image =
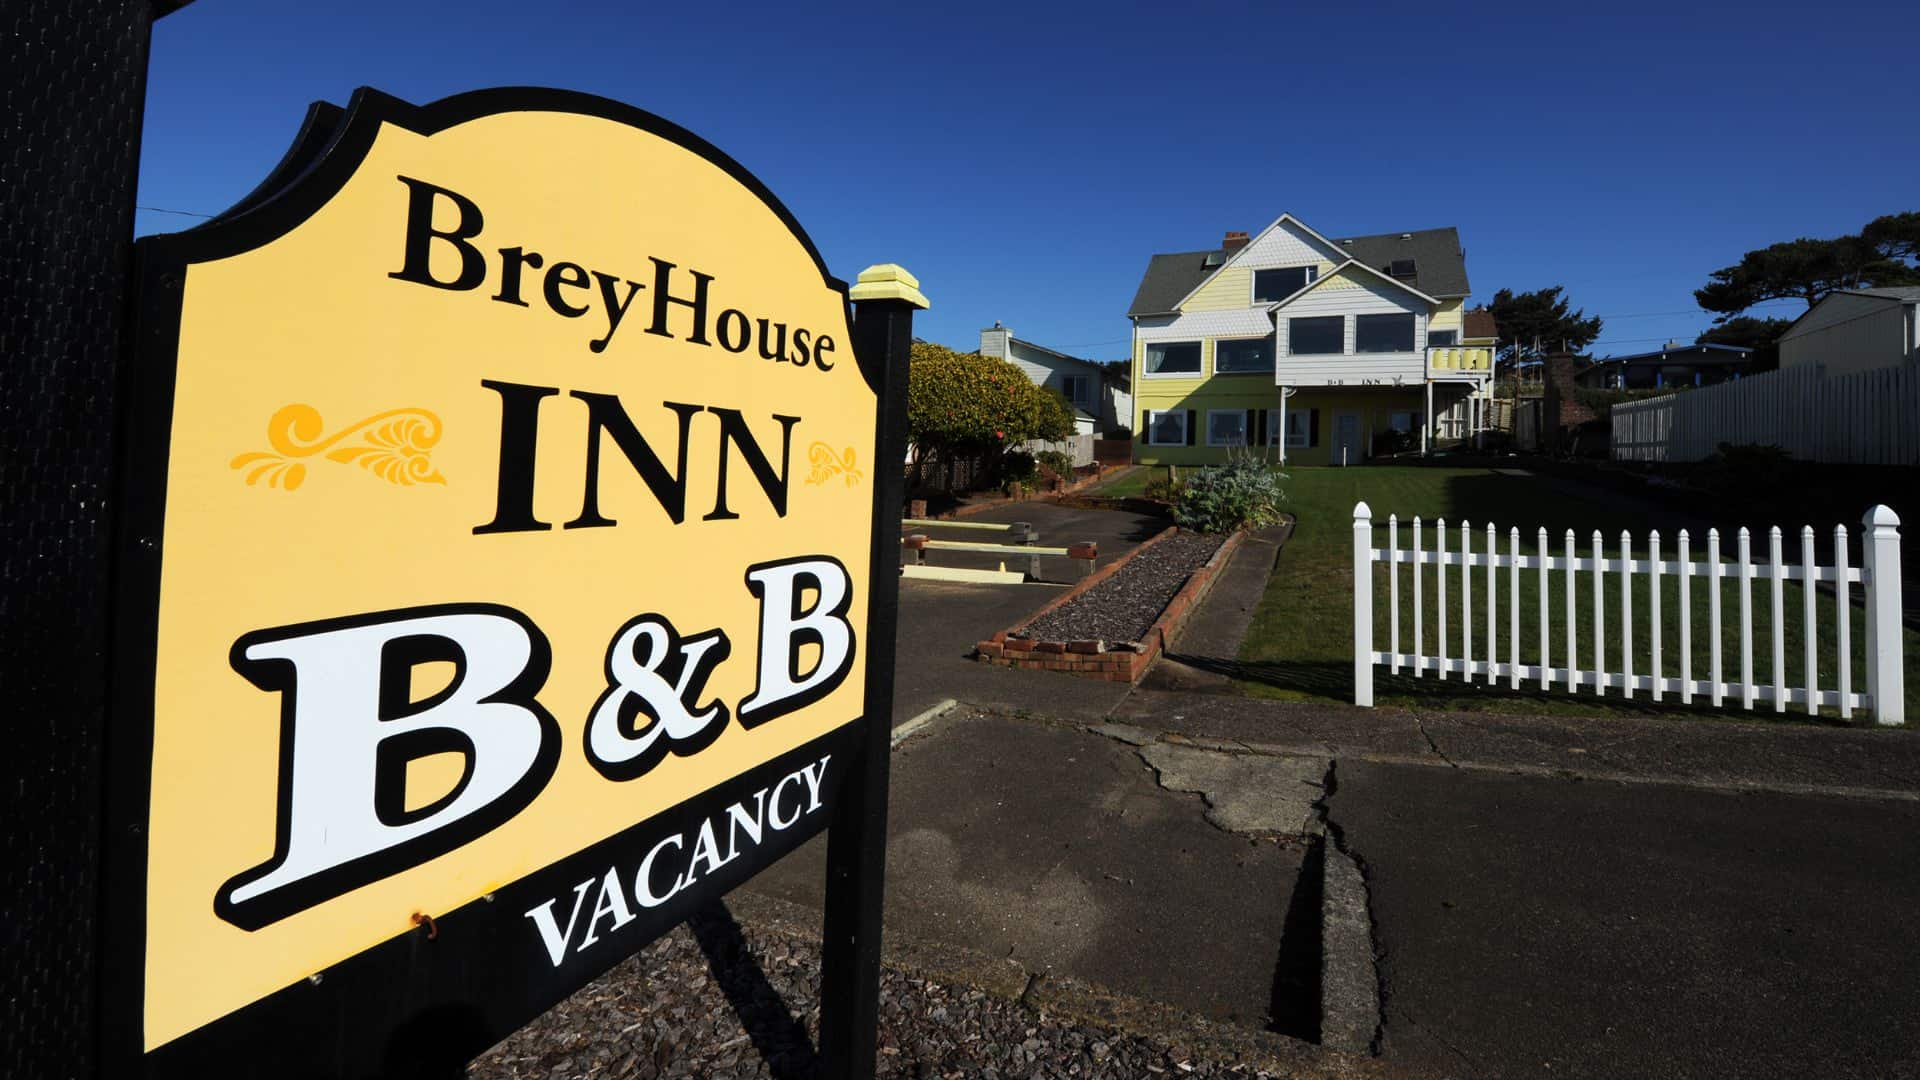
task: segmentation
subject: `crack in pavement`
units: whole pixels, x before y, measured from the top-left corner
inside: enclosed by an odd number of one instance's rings
[[[1367,949],[1373,970],[1374,999],[1371,1031],[1367,1039],[1367,1052],[1376,1057],[1381,1054],[1386,1033],[1387,1009],[1391,994],[1386,975],[1385,954],[1380,949],[1379,925],[1371,903],[1373,871],[1363,856],[1351,848],[1343,827],[1334,820],[1330,803],[1338,788],[1338,759],[1330,760],[1321,783],[1321,797],[1312,805],[1328,844],[1342,857],[1349,861],[1359,874],[1362,904],[1366,918],[1368,938]],[[1326,944],[1323,937],[1322,952],[1324,961]]]
[[[1431,1040],[1442,1048],[1456,1057],[1469,1068],[1469,1075],[1484,1075],[1484,1071],[1480,1069],[1476,1061],[1463,1050],[1402,1012],[1398,1015],[1397,1020],[1421,1035]]]
[[[1257,835],[1307,837],[1317,831],[1316,806],[1325,759],[1264,756],[1196,746],[1182,742],[1161,741],[1139,748],[1137,756],[1155,771],[1157,783],[1164,790],[1200,794],[1206,807],[1205,820],[1225,832]]]
[[[1427,743],[1432,752],[1450,767],[1458,769],[1459,765],[1452,760],[1439,746],[1427,729],[1423,718],[1415,713],[1414,718],[1416,727],[1420,734]]]

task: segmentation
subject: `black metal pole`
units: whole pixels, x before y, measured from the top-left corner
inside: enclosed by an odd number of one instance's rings
[[[872,1077],[875,1067],[895,644],[898,610],[899,524],[902,513],[906,440],[906,386],[915,304],[903,298],[855,301],[854,348],[864,367],[877,373],[876,390],[881,406],[875,454],[871,467],[875,496],[871,560],[864,732],[856,775],[844,790],[829,827],[824,921],[820,1053],[825,1076],[841,1080]]]
[[[117,449],[118,376],[125,321],[150,27],[158,10],[146,0],[17,0],[0,10],[0,349],[8,385],[0,403],[0,682],[6,689],[7,750],[0,784],[0,849],[8,884],[0,894],[0,988],[9,1019],[0,1028],[0,1076],[93,1076],[97,1071],[103,750],[107,732],[111,501]]]

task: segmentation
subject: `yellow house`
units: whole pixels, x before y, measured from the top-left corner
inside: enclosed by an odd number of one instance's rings
[[[1273,446],[1283,461],[1302,464],[1355,464],[1379,453],[1430,447],[1436,437],[1471,438],[1481,431],[1491,387],[1493,341],[1482,312],[1462,313],[1469,290],[1463,251],[1454,228],[1330,240],[1285,213],[1256,236],[1230,231],[1219,249],[1153,256],[1131,306],[1135,461],[1148,464],[1203,464],[1223,461],[1233,446]]]

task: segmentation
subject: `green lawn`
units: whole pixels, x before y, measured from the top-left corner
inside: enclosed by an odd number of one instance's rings
[[[1142,495],[1148,482],[1157,475],[1164,473],[1163,469],[1147,466],[1133,466],[1119,475],[1094,487],[1088,494],[1114,498],[1135,497]]]
[[[1401,548],[1411,546],[1411,518],[1419,514],[1427,524],[1425,547],[1433,549],[1433,521],[1448,520],[1447,550],[1458,551],[1463,518],[1473,525],[1473,551],[1485,552],[1485,523],[1495,522],[1501,552],[1509,550],[1509,526],[1521,527],[1523,552],[1534,553],[1538,527],[1546,526],[1553,554],[1562,554],[1564,530],[1575,529],[1577,555],[1590,557],[1593,529],[1605,530],[1604,551],[1617,556],[1621,527],[1632,528],[1634,557],[1645,559],[1646,529],[1660,529],[1663,559],[1674,560],[1680,528],[1691,530],[1693,560],[1705,559],[1707,527],[1721,529],[1723,559],[1732,562],[1738,526],[1751,527],[1754,562],[1767,560],[1767,506],[1756,506],[1746,521],[1709,521],[1585,484],[1483,469],[1385,467],[1288,469],[1289,510],[1299,519],[1249,630],[1234,672],[1241,689],[1254,695],[1294,700],[1351,701],[1352,510],[1356,501],[1366,500],[1375,514],[1375,547],[1387,546],[1387,514],[1399,514]],[[1376,668],[1376,698],[1381,704],[1567,714],[1667,711],[1715,714],[1710,705],[1680,706],[1672,692],[1655,706],[1641,690],[1629,701],[1616,689],[1597,697],[1589,686],[1572,695],[1558,684],[1548,692],[1527,681],[1520,691],[1450,678],[1395,676]],[[1751,597],[1755,634],[1753,669],[1757,683],[1772,681],[1771,583],[1756,575]],[[1802,592],[1790,581],[1784,590],[1786,682],[1790,687],[1803,681]],[[1650,581],[1634,575],[1633,671],[1642,675],[1651,672]],[[1722,589],[1723,681],[1739,681],[1739,585],[1729,580]],[[1679,675],[1680,615],[1677,577],[1667,575],[1662,592],[1663,675]],[[1521,663],[1536,663],[1539,655],[1538,570],[1521,571]],[[1606,670],[1622,670],[1621,579],[1608,573],[1604,581]],[[1706,584],[1697,577],[1692,588],[1693,678],[1708,679],[1710,646]],[[1817,599],[1818,664],[1823,689],[1834,689],[1836,609],[1830,593]],[[1576,574],[1578,667],[1594,669],[1592,574]],[[1564,576],[1556,570],[1548,579],[1550,645],[1555,666],[1565,666]],[[1833,521],[1785,521],[1784,556],[1799,562],[1799,525],[1814,524],[1821,562],[1829,559]],[[1435,566],[1424,568],[1425,654],[1436,655],[1439,608]],[[1390,614],[1386,565],[1375,565],[1375,649],[1387,650]],[[1920,635],[1905,633],[1906,709],[1911,716],[1920,702]],[[1485,568],[1474,568],[1473,649],[1478,660],[1486,654]],[[1449,655],[1461,656],[1460,569],[1449,568]],[[1855,692],[1865,690],[1863,659],[1865,635],[1858,585],[1851,621]],[[1402,653],[1412,653],[1412,567],[1400,566]],[[1505,569],[1497,572],[1499,656],[1508,659],[1510,579]],[[1858,510],[1846,522],[1857,539],[1850,559],[1858,566]],[[1735,697],[1721,712],[1744,713]],[[1772,705],[1760,705],[1754,716],[1773,717]],[[1808,719],[1801,705],[1789,709],[1790,718]]]

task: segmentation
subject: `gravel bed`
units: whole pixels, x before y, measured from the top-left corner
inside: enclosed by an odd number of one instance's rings
[[[1224,542],[1224,537],[1181,531],[1139,552],[1114,574],[1067,603],[1034,620],[1024,630],[1035,639],[1047,641],[1102,640],[1109,642],[1133,642],[1141,639],[1194,570],[1203,565]]]
[[[811,1078],[817,1075],[819,953],[817,942],[775,930],[744,930],[722,909],[710,908],[595,981],[474,1062],[467,1075],[484,1080],[695,1077],[730,1078]],[[936,983],[888,968],[883,971],[877,1075],[884,1077],[1249,1077],[1270,1075],[1243,1064],[1202,1060],[1186,1047],[1038,1014],[1024,1006],[964,985]]]

